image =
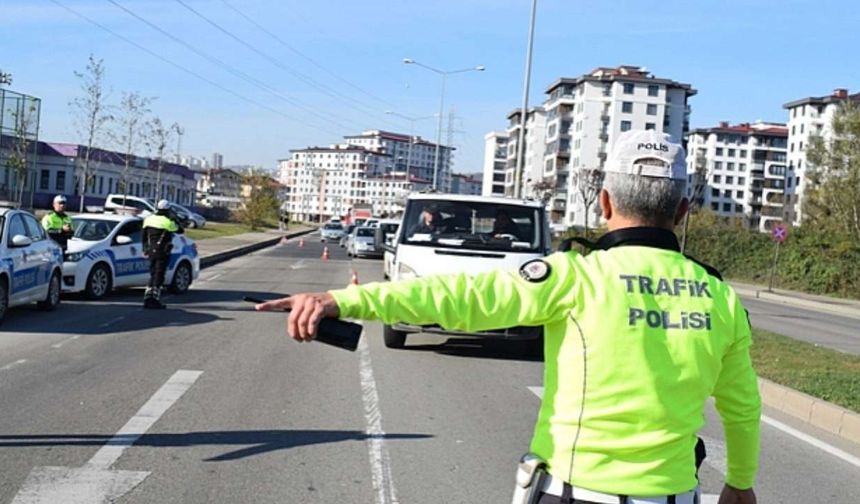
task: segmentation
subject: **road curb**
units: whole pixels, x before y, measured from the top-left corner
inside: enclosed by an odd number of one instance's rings
[[[204,269],[233,258],[237,257],[265,248],[275,245],[285,238],[289,239],[311,233],[317,229],[313,228],[304,230],[279,236],[259,242],[237,247],[223,251],[200,258],[200,268]]]
[[[860,415],[844,408],[766,379],[759,377],[758,382],[760,393],[764,404],[809,424],[853,443],[860,444]]]
[[[732,285],[733,289],[740,295],[774,302],[786,305],[809,308],[833,314],[854,318],[860,320],[860,309],[848,306],[788,296],[773,292],[734,285]]]

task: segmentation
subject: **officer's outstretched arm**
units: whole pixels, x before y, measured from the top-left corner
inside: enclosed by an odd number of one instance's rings
[[[523,325],[537,326],[566,316],[575,298],[578,284],[571,255],[555,254],[538,263],[528,262],[519,272],[497,271],[473,275],[465,274],[428,277],[405,281],[354,286],[331,292],[338,306],[341,318],[378,319],[388,324],[399,322],[420,325],[437,324],[448,330],[476,331],[498,329]]]
[[[751,331],[744,309],[739,300],[735,304],[735,314],[737,322],[736,339],[724,356],[721,372],[713,393],[716,400],[715,404],[724,426],[727,449],[727,468],[726,483],[737,489],[748,489],[753,486],[758,466],[760,431],[761,401],[758,389],[756,376],[750,359]]]

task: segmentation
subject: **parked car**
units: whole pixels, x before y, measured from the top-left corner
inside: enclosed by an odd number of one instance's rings
[[[122,213],[146,217],[156,213],[156,208],[154,203],[146,198],[120,194],[109,194],[105,200],[104,208],[106,212]]]
[[[349,240],[349,238],[353,231],[357,226],[352,223],[345,228],[343,236],[339,239],[339,244],[341,248],[345,248]]]
[[[62,260],[62,251],[59,245],[50,238],[33,215],[21,210],[0,207],[0,323],[4,319],[9,308],[35,302],[43,310],[52,310],[60,303],[60,287]]]
[[[84,292],[89,299],[100,299],[118,287],[141,287],[147,285],[149,278],[149,260],[143,255],[142,232],[143,219],[138,216],[105,214],[82,214],[73,217],[74,235],[69,241],[63,266],[62,287],[63,292]],[[199,275],[200,265],[196,244],[184,235],[176,234],[173,239],[173,246],[164,282],[173,293],[184,293]]]
[[[182,222],[183,227],[190,228],[201,228],[205,226],[206,221],[204,217],[182,205],[174,203],[170,203],[171,210],[173,211]]]
[[[334,242],[340,240],[344,233],[344,229],[342,225],[338,222],[330,222],[325,224],[321,230],[321,241],[325,242],[330,241]]]
[[[382,249],[377,247],[376,241],[377,229],[369,227],[363,226],[354,228],[352,237],[347,247],[347,255],[351,257],[381,257]]]

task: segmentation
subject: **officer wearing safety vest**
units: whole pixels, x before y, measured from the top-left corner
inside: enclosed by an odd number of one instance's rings
[[[599,239],[595,250],[585,255],[572,251],[525,263],[518,272],[498,272],[420,278],[401,282],[348,287],[326,293],[303,294],[258,305],[259,310],[291,309],[287,331],[298,341],[313,339],[322,316],[381,320],[386,323],[438,324],[449,330],[477,331],[522,325],[543,325],[545,337],[545,390],[529,453],[519,464],[514,503],[657,503],[692,504],[698,502],[697,464],[702,458],[695,433],[703,426],[705,402],[712,395],[725,430],[727,473],[719,504],[756,503],[753,487],[758,467],[761,404],[750,356],[751,333],[747,315],[736,293],[714,270],[682,255],[673,229],[689,209],[685,194],[686,170],[683,147],[654,130],[621,133],[605,166],[606,177],[599,201],[609,232]]]
[[[143,225],[143,234],[144,252],[150,262],[150,279],[144,297],[144,309],[162,309],[166,307],[160,300],[161,291],[164,283],[172,249],[173,234],[184,232],[176,217],[170,209],[170,203],[162,198],[157,204],[157,212],[145,218]]]
[[[73,223],[71,217],[65,213],[66,199],[64,195],[56,195],[53,201],[53,210],[47,214],[42,218],[41,225],[52,239],[59,244],[63,251],[66,252],[68,239],[73,236]]]

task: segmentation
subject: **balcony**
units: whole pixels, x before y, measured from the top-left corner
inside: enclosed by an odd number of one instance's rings
[[[782,219],[784,214],[783,207],[766,207],[768,206],[762,208],[761,215],[764,217],[774,217]]]
[[[566,200],[557,199],[553,199],[551,207],[552,211],[562,211],[562,212],[566,210]]]
[[[599,136],[599,139],[605,142],[608,141],[608,131],[604,130],[601,130],[598,136]]]

